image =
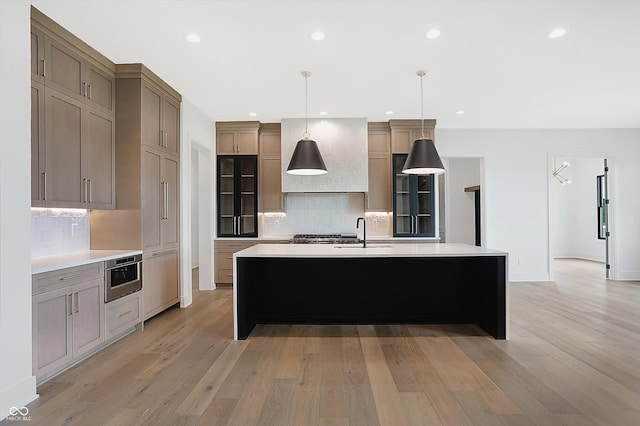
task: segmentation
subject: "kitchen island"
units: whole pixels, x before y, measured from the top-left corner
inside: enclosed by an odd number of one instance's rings
[[[246,339],[256,325],[262,323],[281,324],[476,324],[497,339],[508,339],[508,316],[507,253],[463,244],[373,244],[364,249],[361,245],[305,244],[259,244],[233,254],[234,339]]]

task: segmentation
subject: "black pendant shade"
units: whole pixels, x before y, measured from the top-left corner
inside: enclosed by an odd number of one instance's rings
[[[430,139],[421,138],[414,141],[411,146],[410,151],[405,162],[402,172],[408,174],[416,174],[420,175],[435,174],[439,174],[444,172],[444,167],[435,147],[434,142]]]
[[[327,169],[321,155],[316,141],[309,139],[300,139],[297,143],[291,158],[287,171],[288,174],[299,175],[319,175],[327,173]]]

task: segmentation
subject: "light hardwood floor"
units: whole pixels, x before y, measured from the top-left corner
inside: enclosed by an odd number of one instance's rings
[[[189,309],[173,309],[147,322],[144,331],[129,336],[38,388],[40,398],[29,405],[33,425],[77,424],[82,425],[172,425],[193,424],[216,425],[457,425],[640,425],[640,283],[605,281],[600,264],[574,260],[558,261],[555,283],[511,283],[511,341],[495,340],[474,326],[435,326],[413,325],[383,326],[258,326],[247,341],[232,341],[232,291],[228,289],[194,293],[194,303]]]

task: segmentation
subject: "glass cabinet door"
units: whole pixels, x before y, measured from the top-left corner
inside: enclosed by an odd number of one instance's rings
[[[411,175],[402,173],[407,154],[393,154],[393,236],[435,236],[434,193],[434,175]]]
[[[239,225],[238,234],[244,236],[257,235],[257,162],[253,156],[239,157],[240,185],[240,195],[239,217],[238,221]]]
[[[237,237],[244,237],[257,236],[257,156],[218,156],[218,194],[218,212],[217,216],[218,222],[218,236]]]
[[[393,184],[393,203],[394,235],[400,236],[403,235],[410,235],[412,231],[411,200],[410,197],[410,176],[401,172],[407,155],[394,155],[393,176],[394,181]]]
[[[433,236],[435,235],[433,227],[434,223],[432,212],[434,205],[433,187],[434,177],[433,175],[418,175],[416,177],[415,216],[414,222],[415,226],[414,232],[416,235]]]
[[[235,228],[234,222],[235,218],[234,211],[234,202],[235,198],[234,189],[234,162],[233,158],[225,157],[227,158],[220,158],[218,164],[218,236],[233,236]]]

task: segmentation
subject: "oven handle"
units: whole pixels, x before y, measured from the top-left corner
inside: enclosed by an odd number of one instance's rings
[[[133,262],[124,263],[112,266],[105,268],[107,271],[119,268],[138,264],[141,262],[139,261],[131,261]]]

